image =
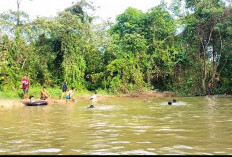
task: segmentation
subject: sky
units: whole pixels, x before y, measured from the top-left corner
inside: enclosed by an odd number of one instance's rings
[[[155,6],[159,5],[161,0],[88,0],[88,2],[93,2],[93,6],[97,6],[94,16],[98,16],[104,20],[109,19],[113,21],[115,20],[116,16],[124,12],[128,7],[132,7],[144,11],[142,12],[147,12],[148,10],[149,9]],[[30,19],[34,19],[37,17],[52,17],[56,16],[58,12],[62,11],[66,8],[71,6],[72,2],[76,2],[80,0],[22,0],[20,8],[20,10],[25,12],[29,14],[30,18]],[[10,9],[16,11],[17,9],[17,0],[0,0],[0,13],[2,13]],[[173,0],[165,0],[169,5],[171,1]]]

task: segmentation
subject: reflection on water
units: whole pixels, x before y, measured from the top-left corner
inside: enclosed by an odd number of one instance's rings
[[[95,105],[95,108],[87,109],[86,107],[90,105],[89,102],[79,102],[75,104],[57,104],[44,106],[30,107],[26,107],[8,110],[0,111],[0,155],[6,154],[7,155],[13,154],[26,155],[30,154],[35,155],[49,154],[62,155],[129,155],[138,155],[181,154],[185,155],[194,154],[203,155],[232,154],[232,143],[230,139],[232,138],[232,120],[231,116],[232,110],[232,97],[226,97],[215,96],[211,97],[177,98],[177,102],[170,105],[167,104],[169,98],[149,98],[148,102],[141,98],[117,98],[105,100]]]

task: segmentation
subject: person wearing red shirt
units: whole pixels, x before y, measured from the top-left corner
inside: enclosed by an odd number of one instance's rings
[[[23,90],[24,95],[24,99],[27,99],[27,95],[29,88],[29,84],[30,82],[26,75],[24,75],[24,76],[21,80],[21,82]]]

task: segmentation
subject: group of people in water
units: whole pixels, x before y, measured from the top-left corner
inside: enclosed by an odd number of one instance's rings
[[[172,104],[177,102],[176,99],[171,100],[173,101],[168,101],[168,105],[172,105]]]

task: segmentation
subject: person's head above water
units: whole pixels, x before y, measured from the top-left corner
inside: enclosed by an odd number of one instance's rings
[[[176,99],[173,99],[173,103],[176,103]]]
[[[170,101],[169,100],[168,105],[171,105],[173,103]]]
[[[91,105],[87,108],[94,108],[94,105]]]

